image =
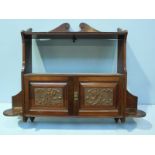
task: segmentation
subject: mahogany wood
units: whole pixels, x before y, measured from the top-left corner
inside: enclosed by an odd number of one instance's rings
[[[12,108],[10,109],[5,110],[3,113],[5,116],[15,116],[23,114],[22,113],[22,91],[16,95],[12,97]]]
[[[69,23],[65,23],[63,24],[62,24],[56,28],[48,32],[69,32],[70,30],[69,31],[70,27]]]
[[[80,23],[79,28],[80,26],[81,32],[100,32],[89,25],[85,23]]]
[[[126,43],[128,31],[118,28],[117,32],[100,32],[92,27],[85,23],[80,23],[80,32],[70,32],[70,26],[68,23],[64,23],[51,31],[47,32],[32,32],[32,28],[21,32],[22,36],[22,49],[23,53],[22,64],[21,81],[22,89],[20,93],[12,97],[12,109],[4,111],[4,115],[8,116],[23,115],[23,121],[26,122],[30,117],[30,121],[33,122],[36,116],[42,116],[81,117],[107,117],[114,118],[116,123],[120,122],[124,124],[126,117],[143,117],[146,115],[144,111],[137,110],[137,106],[138,98],[127,91],[127,81],[126,58]],[[32,74],[32,38],[39,39],[71,39],[74,43],[78,39],[117,39],[118,41],[117,74]]]

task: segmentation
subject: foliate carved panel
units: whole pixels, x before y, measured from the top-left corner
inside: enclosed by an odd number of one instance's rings
[[[35,105],[54,106],[63,105],[63,88],[35,88],[34,92],[35,96]]]
[[[84,88],[84,103],[86,106],[90,106],[103,105],[103,106],[108,105],[110,106],[113,105],[113,89],[111,88]]]

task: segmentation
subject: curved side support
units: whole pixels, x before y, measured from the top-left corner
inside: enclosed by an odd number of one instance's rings
[[[17,94],[18,95],[12,96],[12,108],[4,111],[3,114],[6,116],[13,116],[22,115],[22,91]]]
[[[126,103],[126,116],[129,117],[145,117],[146,115],[147,114],[143,111],[139,110],[137,110],[137,107],[138,97],[133,95],[128,91],[126,91],[126,100],[127,98]]]
[[[25,72],[27,73],[31,72],[32,68],[32,66],[31,57],[27,57],[30,55],[26,55],[26,52],[25,47],[26,49],[25,40],[25,33],[28,32],[32,32],[32,28],[27,29],[26,31],[22,31],[21,33],[22,39],[22,52],[23,50],[22,57],[23,55],[22,59],[22,63],[21,78],[21,82],[22,80],[21,84],[23,85],[23,76]],[[23,99],[23,91],[20,91],[17,95],[13,96],[12,97],[12,108],[4,111],[3,114],[6,116],[13,116],[22,115],[22,111]],[[27,51],[31,52],[31,43],[30,41],[29,46],[26,47],[30,50]]]
[[[127,104],[126,108],[131,109],[136,109],[137,107],[138,97],[133,95],[127,90],[126,92],[127,96]]]

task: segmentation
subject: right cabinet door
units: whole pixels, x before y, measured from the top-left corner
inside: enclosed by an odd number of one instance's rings
[[[108,116],[115,117],[121,116],[123,115],[124,99],[123,82],[123,78],[119,76],[114,76],[112,77],[96,77],[98,78],[92,77],[80,77],[79,80],[79,98],[78,115],[85,116],[105,116],[110,117]]]

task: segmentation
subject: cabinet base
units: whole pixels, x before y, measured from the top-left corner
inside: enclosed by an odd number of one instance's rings
[[[8,116],[19,116],[20,115],[21,117],[22,113],[22,108],[21,107],[17,108],[18,107],[11,109],[10,109],[5,110],[3,113],[3,115]],[[145,117],[146,115],[146,113],[145,112],[141,110],[137,110],[136,112],[128,111],[126,111],[126,116],[124,117],[137,117],[135,118]],[[119,120],[119,118],[115,118],[116,124]],[[32,116],[32,123],[34,119],[33,118]],[[101,117],[103,116],[98,116]],[[79,117],[78,115],[77,117]],[[83,117],[82,115],[81,117]]]

